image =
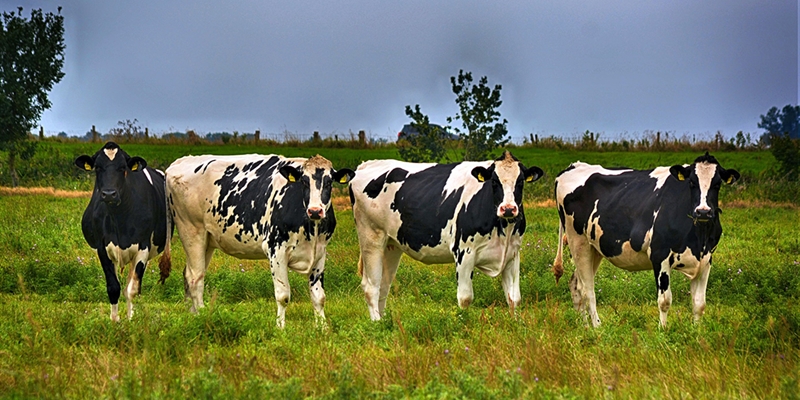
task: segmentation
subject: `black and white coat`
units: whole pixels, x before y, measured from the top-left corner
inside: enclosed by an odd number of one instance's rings
[[[114,142],[108,142],[92,156],[82,155],[76,158],[75,165],[82,170],[93,171],[96,177],[91,199],[83,215],[81,225],[85,240],[96,251],[105,276],[108,297],[111,305],[111,319],[119,322],[118,305],[121,289],[118,273],[122,273],[125,266],[130,264],[128,281],[124,293],[127,300],[127,316],[133,318],[133,299],[141,290],[141,284],[148,260],[154,258],[165,249],[169,230],[166,209],[164,173],[147,166],[146,161],[140,157],[131,157]],[[170,261],[166,254],[161,260],[162,282],[169,273]]]
[[[562,257],[564,240],[568,243],[575,266],[569,286],[576,309],[585,312],[593,326],[601,324],[596,309],[594,278],[602,257],[608,259],[613,265],[629,271],[652,270],[655,276],[661,325],[666,326],[668,310],[671,304],[670,274],[675,269],[690,278],[694,320],[699,320],[705,309],[705,295],[712,257],[722,233],[719,215],[718,197],[721,183],[734,183],[740,176],[736,170],[722,168],[715,158],[707,153],[688,165],[677,165],[649,170],[614,169],[578,162],[561,172],[555,181],[555,194],[560,221],[559,244],[554,266],[557,280],[563,273]]]
[[[308,276],[311,299],[319,322],[324,323],[324,269],[327,245],[335,229],[336,221],[331,200],[332,182],[347,183],[355,173],[348,169],[336,171],[328,160],[320,156],[309,158],[286,158],[282,156],[252,154],[236,156],[189,156],[178,159],[167,169],[167,195],[172,215],[186,253],[187,263],[184,273],[186,296],[192,299],[192,312],[204,306],[203,295],[205,274],[215,248],[235,257],[245,259],[269,259],[277,307],[277,324],[282,328],[285,323],[285,309],[290,300],[289,269]]]
[[[391,284],[396,274],[400,258],[403,253],[426,264],[455,262],[458,285],[457,299],[460,307],[468,307],[473,300],[472,279],[474,269],[493,277],[502,274],[502,283],[508,304],[513,309],[521,300],[519,285],[519,247],[526,223],[522,201],[523,183],[536,181],[544,174],[539,167],[526,168],[515,158],[507,152],[495,161],[467,162],[449,164],[411,163],[392,160],[377,160],[364,162],[357,169],[357,176],[350,184],[350,194],[360,247],[359,270],[371,318],[378,321],[382,316]]]

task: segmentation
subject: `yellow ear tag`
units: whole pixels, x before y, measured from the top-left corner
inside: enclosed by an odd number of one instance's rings
[[[295,175],[289,174],[287,179],[288,179],[289,182],[296,182],[296,180],[294,176]]]
[[[84,165],[84,169],[88,171],[91,171],[92,170],[92,166],[88,163],[85,163]]]
[[[131,168],[132,171],[137,171],[139,167],[139,164],[137,163],[135,163]]]
[[[685,180],[685,179],[684,175],[680,172],[678,172],[678,179],[681,181]]]
[[[345,175],[341,177],[339,181],[342,185],[343,184],[347,183],[347,179],[348,179],[347,175]]]
[[[484,182],[485,180],[484,176],[480,173],[478,173],[477,178],[479,182]]]
[[[529,176],[524,180],[527,182],[532,182],[533,180],[533,175]]]
[[[730,184],[733,182],[734,178],[731,174],[727,180],[727,183]]]

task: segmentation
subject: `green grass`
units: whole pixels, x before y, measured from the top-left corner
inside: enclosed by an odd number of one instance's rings
[[[291,272],[292,297],[284,330],[276,329],[272,283],[267,264],[215,254],[206,282],[206,307],[197,315],[190,314],[183,296],[182,270],[185,259],[178,237],[173,240],[174,271],[165,285],[159,285],[156,265],[149,265],[132,321],[110,322],[104,279],[95,255],[82,239],[79,220],[88,199],[63,199],[41,196],[0,197],[0,398],[147,398],[301,398],[305,397],[342,398],[598,398],[791,398],[800,395],[800,305],[797,298],[800,291],[800,213],[794,208],[730,208],[722,214],[725,233],[717,251],[709,282],[707,311],[701,323],[693,325],[687,279],[675,274],[668,330],[659,329],[653,276],[650,272],[628,273],[603,262],[597,278],[598,309],[604,325],[597,329],[587,328],[572,306],[566,281],[556,285],[550,270],[557,241],[557,215],[552,208],[527,208],[528,229],[523,237],[521,274],[523,303],[513,316],[508,312],[499,280],[475,274],[475,303],[467,310],[458,309],[453,265],[424,266],[404,256],[382,322],[370,322],[356,270],[358,251],[351,211],[338,211],[338,226],[329,248],[326,277],[328,330],[316,329],[304,277]]]

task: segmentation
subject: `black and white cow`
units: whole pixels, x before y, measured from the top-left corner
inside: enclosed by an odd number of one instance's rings
[[[565,234],[576,268],[569,285],[575,308],[586,313],[596,327],[601,323],[596,310],[594,279],[601,260],[605,258],[618,267],[629,271],[654,270],[661,326],[666,326],[668,310],[671,304],[670,275],[673,269],[682,273],[690,279],[694,319],[699,320],[705,309],[705,295],[712,257],[722,233],[719,216],[718,197],[721,183],[734,183],[741,175],[735,170],[722,168],[715,158],[707,153],[697,158],[692,165],[677,165],[650,170],[610,169],[578,162],[561,172],[555,181],[555,194],[560,221],[559,244],[553,269],[557,280],[563,273],[562,254]]]
[[[225,253],[241,259],[268,259],[272,273],[277,309],[277,325],[283,328],[285,321],[285,309],[290,300],[289,269],[309,276],[310,297],[316,312],[317,321],[325,324],[324,305],[325,297],[323,279],[327,245],[337,225],[331,199],[332,182],[346,184],[355,174],[349,169],[334,170],[330,161],[318,155],[309,159],[252,154],[236,156],[189,156],[178,159],[167,170],[167,191],[171,212],[186,253],[187,263],[184,273],[186,295],[191,298],[193,313],[203,306],[204,277],[215,249],[220,249]]]
[[[350,183],[350,192],[360,247],[359,271],[371,318],[378,321],[383,314],[390,286],[396,274],[400,257],[404,253],[426,264],[456,262],[457,298],[460,307],[467,308],[473,299],[472,279],[474,268],[492,277],[502,274],[502,284],[511,310],[521,301],[519,286],[519,247],[526,224],[522,202],[523,183],[537,181],[544,173],[539,167],[526,168],[507,151],[502,156],[494,161],[456,163],[452,164],[412,163],[390,160],[367,161],[358,166],[356,178]]]
[[[131,264],[128,282],[124,292],[127,302],[127,313],[129,320],[133,314],[133,297],[140,293],[142,280],[147,262],[165,249],[168,233],[164,173],[148,167],[145,160],[137,156],[131,157],[114,142],[107,142],[104,147],[93,155],[82,155],[76,158],[75,165],[81,169],[95,172],[96,177],[91,199],[83,215],[81,227],[85,240],[96,251],[105,275],[108,296],[111,306],[111,319],[119,322],[118,303],[121,289],[116,270],[122,273],[126,265]],[[161,259],[160,265],[162,282],[169,275],[170,259],[167,251]]]

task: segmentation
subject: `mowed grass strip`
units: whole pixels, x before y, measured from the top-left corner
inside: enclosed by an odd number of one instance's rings
[[[587,328],[572,305],[565,279],[557,286],[550,271],[557,242],[557,214],[551,206],[526,208],[528,228],[523,238],[521,272],[523,303],[512,316],[508,310],[499,280],[475,274],[475,302],[467,311],[457,308],[454,265],[422,265],[404,256],[388,302],[386,319],[370,322],[356,270],[358,247],[351,211],[337,206],[338,228],[329,246],[326,279],[328,329],[316,329],[305,277],[291,272],[292,298],[284,331],[276,328],[272,282],[266,262],[235,259],[216,252],[206,280],[206,308],[197,315],[190,314],[183,296],[182,270],[185,260],[179,238],[173,239],[174,271],[165,285],[158,285],[157,267],[149,265],[133,320],[111,323],[102,272],[93,251],[83,242],[79,220],[88,199],[33,195],[0,197],[0,397],[284,397],[425,397],[516,398],[520,397],[753,398],[790,397],[798,392],[799,305],[800,217],[795,209],[778,207],[730,208],[722,212],[723,233],[709,281],[707,312],[701,324],[692,324],[688,279],[674,273],[673,300],[668,329],[659,329],[653,273],[626,273],[603,261],[597,279],[598,310],[604,324],[598,329]],[[572,261],[566,261],[566,275],[572,272]]]

